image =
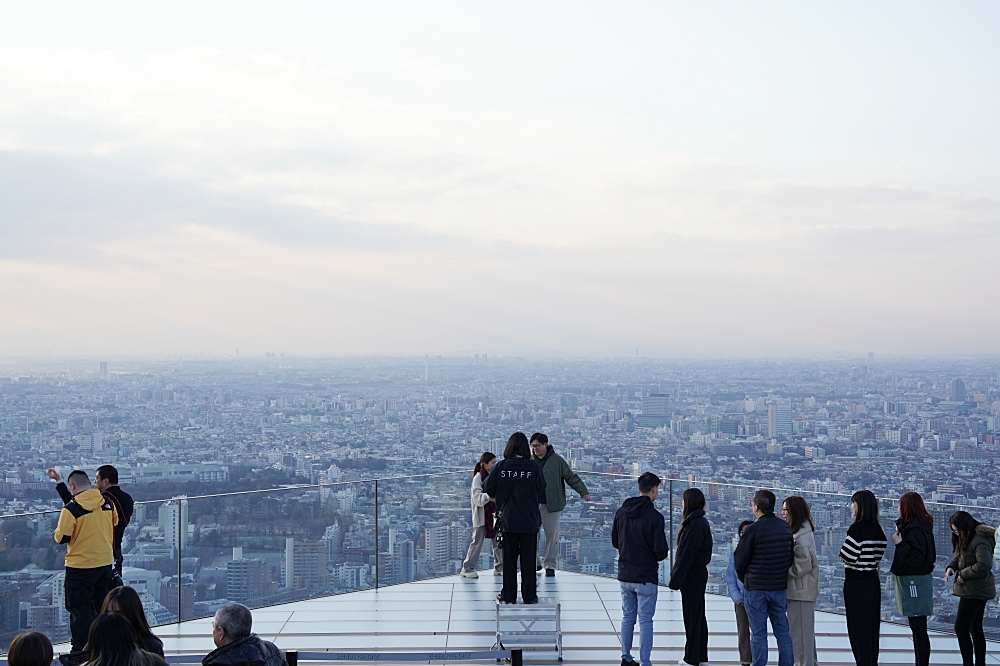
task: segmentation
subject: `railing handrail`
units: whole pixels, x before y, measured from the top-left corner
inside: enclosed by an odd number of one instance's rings
[[[345,486],[374,483],[376,481],[388,481],[447,476],[470,473],[465,468],[440,472],[410,475],[403,475],[317,484],[298,484],[279,487],[201,495],[183,496],[184,500],[193,500],[258,494],[339,486]],[[671,484],[676,482],[692,485],[712,485],[740,488],[764,488],[785,493],[802,493],[832,497],[850,498],[852,493],[812,490],[801,488],[788,488],[763,484],[743,484],[697,479],[693,481],[684,479],[663,479]],[[925,504],[960,509],[989,510],[1000,511],[1000,507],[932,501],[925,501]],[[7,514],[0,514],[0,520],[60,513],[61,508],[38,511]],[[635,480],[637,475],[579,470],[576,474]],[[177,496],[167,498],[137,501],[134,505],[153,505],[176,500]],[[899,498],[876,497],[880,501],[896,503]]]
[[[270,488],[212,494],[175,496],[161,499],[135,501],[134,505],[153,505],[174,501],[178,499],[192,500],[225,497],[308,489],[317,489],[326,487],[368,484],[378,481],[387,481],[446,476],[468,473],[471,479],[472,474],[471,470],[461,469],[440,472],[421,474],[363,479],[316,484],[299,484]],[[59,513],[62,508],[11,514],[0,514],[0,519],[16,518]]]

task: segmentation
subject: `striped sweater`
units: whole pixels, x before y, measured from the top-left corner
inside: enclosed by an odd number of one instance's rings
[[[880,525],[876,522],[866,521],[857,521],[852,524],[847,533],[847,537],[840,551],[840,558],[845,562],[845,578],[867,579],[878,575],[878,567],[887,546],[886,536]]]

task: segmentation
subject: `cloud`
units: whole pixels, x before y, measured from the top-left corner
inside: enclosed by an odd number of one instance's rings
[[[639,348],[655,354],[778,354],[876,344],[893,351],[997,351],[990,330],[1000,322],[978,295],[997,291],[998,204],[988,193],[931,187],[904,179],[805,173],[715,154],[663,149],[593,124],[591,116],[462,109],[407,98],[381,99],[359,89],[348,72],[301,57],[189,47],[130,58],[102,49],[0,56],[0,192],[3,198],[0,303],[4,313],[0,351],[166,351],[279,349],[305,353],[397,353],[620,354]],[[447,73],[432,63],[410,58],[398,66],[401,75],[430,91],[447,84]],[[957,328],[953,323],[973,311],[982,325]]]

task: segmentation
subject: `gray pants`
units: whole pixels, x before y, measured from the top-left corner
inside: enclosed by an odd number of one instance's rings
[[[748,664],[752,664],[752,658],[750,636],[749,621],[744,605],[740,604],[734,604],[738,634],[738,647],[740,658],[740,663],[744,665]]]
[[[474,529],[468,552],[462,566],[462,572],[472,572],[477,569],[478,563],[485,540],[485,527],[479,527]],[[494,570],[500,574],[502,571],[502,551],[498,549],[494,539],[490,539],[494,561]]]
[[[555,569],[558,557],[559,537],[559,524],[561,512],[549,512],[546,504],[542,503],[539,507],[545,539],[545,547],[544,554],[537,558],[537,563],[547,569]]]
[[[804,601],[788,600],[788,609],[787,614],[792,641],[795,666],[817,666],[818,661],[815,637],[815,601]]]

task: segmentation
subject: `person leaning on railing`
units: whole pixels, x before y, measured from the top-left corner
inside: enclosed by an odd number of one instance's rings
[[[896,522],[896,530],[891,536],[895,549],[890,572],[894,577],[894,593],[897,612],[907,619],[913,638],[916,666],[928,666],[931,652],[931,645],[927,631],[927,618],[933,614],[933,587],[932,574],[936,559],[936,549],[933,532],[933,518],[926,509],[921,496],[914,492],[907,492],[901,496],[898,504],[899,518]]]
[[[996,545],[995,530],[987,525],[980,523],[964,510],[953,514],[950,519],[952,533],[951,542],[955,556],[947,565],[944,579],[947,583],[951,576],[956,576],[952,594],[960,598],[954,627],[965,666],[986,666],[986,642],[983,627],[983,618],[987,602],[997,595],[994,576],[992,572],[993,552]]]

